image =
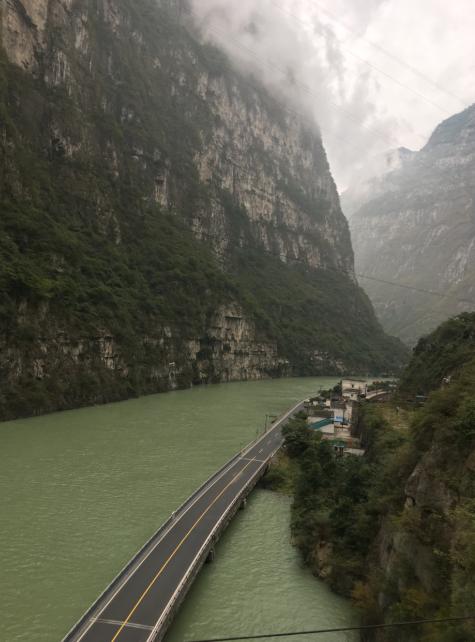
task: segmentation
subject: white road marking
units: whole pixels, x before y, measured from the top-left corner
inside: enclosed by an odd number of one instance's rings
[[[260,449],[259,452],[259,454],[263,452],[263,449]]]
[[[124,623],[121,621],[111,620],[107,619],[103,619],[91,618],[92,623],[100,623],[109,624],[115,626],[121,626],[148,631],[152,631],[154,627],[146,625],[130,622]]]
[[[131,568],[112,595],[99,610],[96,617],[89,619],[89,624],[76,640],[80,642],[93,625],[95,621],[99,621],[99,617],[105,610],[117,595],[126,585],[145,561],[150,556],[165,537],[173,530],[175,526],[197,501],[203,497],[224,475],[232,469],[239,460],[239,458],[228,465],[213,481],[210,485],[206,487],[196,496],[191,504],[179,515],[177,519],[170,524],[167,529],[163,532],[158,540],[136,566]],[[299,402],[277,420],[269,431],[274,433],[287,418],[303,403]],[[255,443],[250,445],[242,454],[246,454],[265,439],[266,435],[264,435]],[[268,462],[261,460],[255,460],[263,464]],[[271,454],[271,458],[280,447],[280,446]],[[280,436],[278,435],[277,440],[280,444]],[[246,459],[242,456],[240,459]],[[262,453],[263,449],[258,452]]]
[[[231,464],[221,472],[211,484],[203,489],[185,509],[167,528],[153,546],[136,566],[131,568],[129,573],[123,579],[123,580],[110,597],[98,612],[96,618],[90,618],[89,624],[77,640],[77,642],[81,641],[99,617],[106,609],[113,600],[135,574],[142,565],[155,550],[163,540],[175,527],[192,507],[228,472],[241,460],[238,459],[230,463]]]
[[[146,642],[152,642],[156,639],[156,635],[162,624],[165,616],[168,612],[171,606],[176,599],[182,589],[182,585],[188,573],[195,565],[201,554],[227,514],[229,510],[237,499],[243,490],[242,487],[235,496],[233,500],[229,503],[225,511],[223,512],[200,549],[184,574],[179,584],[163,610],[161,615]],[[263,465],[268,462],[263,461],[257,471],[251,476],[250,480],[252,480],[260,471]]]
[[[243,460],[248,461],[254,461],[260,463],[266,463],[266,460],[262,460],[254,458],[242,458]]]

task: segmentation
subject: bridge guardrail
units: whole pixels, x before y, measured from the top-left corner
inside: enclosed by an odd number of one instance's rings
[[[107,586],[90,607],[73,626],[63,638],[61,642],[70,642],[83,625],[92,615],[99,605],[102,600],[112,588],[116,586],[126,576],[128,572],[159,536],[163,534],[169,525],[173,523],[180,514],[187,506],[191,502],[217,477],[228,467],[229,467],[242,455],[239,453],[225,463],[219,470],[214,473],[179,506],[175,512],[175,516],[171,515],[168,518],[154,533],[133,557],[126,564]]]
[[[73,642],[75,636],[86,622],[93,617],[94,613],[106,595],[126,577],[129,571],[134,565],[146,552],[158,537],[164,533],[168,526],[174,522],[186,508],[200,493],[204,491],[209,484],[220,475],[238,459],[263,439],[264,439],[269,430],[264,435],[260,435],[253,440],[242,450],[226,462],[221,468],[216,471],[191,494],[163,524],[155,532],[131,559],[126,564],[101,593],[100,595],[64,636],[61,642]],[[279,416],[272,424],[270,430],[292,414],[304,402],[300,402],[295,407]]]
[[[191,585],[193,579],[197,574],[205,562],[210,550],[215,542],[217,537],[238,509],[241,502],[251,491],[256,484],[265,467],[282,445],[280,445],[259,468],[246,485],[240,490],[214,527],[201,547],[187,571],[178,585],[173,595],[151,633],[146,642],[156,642],[163,639],[174,612],[179,606],[184,598],[188,589]]]

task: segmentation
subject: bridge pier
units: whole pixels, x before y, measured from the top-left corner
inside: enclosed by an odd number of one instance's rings
[[[216,555],[216,543],[236,513],[245,508],[247,496],[256,485],[268,467],[268,463],[282,444],[281,425],[303,407],[302,401],[284,414],[265,435],[258,438],[243,451],[232,458],[195,491],[170,517],[128,563],[65,637],[63,642],[104,642],[104,627],[119,627],[115,634],[114,641],[120,634],[124,640],[126,634],[142,642],[161,642],[169,626],[203,564],[212,562]],[[129,621],[134,613],[139,611],[138,605],[141,611],[141,621]],[[161,573],[169,564],[174,564],[173,573]],[[150,575],[154,574],[154,579],[150,584]]]
[[[215,561],[216,552],[215,547],[212,547],[209,551],[205,561],[206,564],[209,564]]]

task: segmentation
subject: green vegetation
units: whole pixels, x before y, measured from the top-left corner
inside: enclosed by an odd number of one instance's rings
[[[475,313],[464,313],[444,323],[428,336],[420,339],[414,350],[412,360],[402,376],[400,387],[401,396],[420,394],[425,395],[442,385],[443,379],[457,374],[467,363],[475,357]]]
[[[350,371],[363,373],[391,371],[398,370],[404,350],[398,340],[389,338],[380,329],[368,298],[345,274],[331,270],[312,270],[297,262],[288,265],[257,248],[237,251],[233,260],[232,269],[244,291],[249,292],[247,300],[264,330],[277,339],[279,350],[289,358],[299,373],[307,375],[316,374],[338,373],[338,360]]]
[[[467,615],[473,611],[475,552],[473,545],[475,530],[475,409],[472,390],[475,377],[475,359],[460,368],[450,384],[431,393],[425,406],[415,413],[410,428],[410,452],[416,459],[412,480],[406,472],[398,482],[398,487],[404,491],[409,503],[402,511],[393,506],[382,531],[393,541],[392,562],[389,572],[369,572],[366,580],[355,588],[355,596],[367,619],[371,621],[394,621],[426,617],[452,617]],[[459,625],[425,627],[413,639],[435,642],[468,642],[474,639],[475,629],[473,622]],[[378,596],[385,594],[386,599],[385,609],[377,608]],[[398,640],[387,633],[386,641]],[[454,319],[453,324],[455,330],[460,322]]]
[[[358,429],[367,454],[362,458],[336,458],[326,442],[308,428],[303,417],[292,420],[285,429],[285,455],[292,463],[280,469],[280,486],[293,485],[292,535],[307,563],[315,573],[327,579],[334,590],[351,596],[360,609],[364,624],[472,615],[475,590],[475,405],[472,384],[475,380],[475,358],[473,350],[475,315],[464,315],[447,322],[421,343],[402,378],[404,386],[417,381],[417,373],[426,375],[423,391],[433,389],[424,405],[416,411],[405,411],[394,404],[362,405]],[[475,639],[475,623],[469,621],[444,625],[426,625],[405,630],[406,640],[428,642],[469,642]],[[388,630],[374,637],[367,632],[364,639],[391,642],[399,641],[400,631]],[[285,479],[288,470],[293,472]]]
[[[292,496],[294,491],[295,480],[299,470],[298,462],[294,459],[289,458],[284,451],[280,451],[275,457],[271,465],[262,479],[260,483],[265,488],[286,495]]]
[[[293,474],[294,499],[291,524],[293,540],[302,552],[305,561],[315,573],[326,578],[334,590],[349,596],[357,581],[361,581],[366,575],[366,557],[375,533],[384,517],[393,509],[401,509],[404,502],[403,480],[413,462],[409,456],[407,446],[407,435],[394,430],[378,416],[378,411],[368,407],[364,409],[362,424],[362,439],[368,450],[368,457],[336,457],[330,443],[321,439],[321,433],[308,429],[304,418],[295,418],[284,427],[285,452],[297,472]]]
[[[180,374],[173,385],[186,386],[198,381],[204,368],[210,381],[215,377],[208,334],[210,321],[220,305],[237,302],[256,325],[259,340],[278,345],[280,356],[291,363],[287,370],[296,374],[331,374],[343,366],[356,371],[396,370],[406,355],[402,346],[384,335],[365,296],[346,275],[306,270],[298,266],[287,266],[263,251],[251,228],[249,213],[221,183],[219,172],[208,181],[201,180],[196,159],[213,141],[213,131],[224,123],[198,88],[203,77],[222,78],[228,92],[240,90],[249,107],[257,102],[285,126],[284,113],[271,97],[232,70],[225,56],[210,45],[203,46],[179,22],[176,15],[157,6],[155,0],[119,3],[122,21],[115,31],[93,3],[87,10],[87,53],[77,51],[70,23],[48,31],[46,49],[34,75],[10,64],[0,48],[0,372],[3,384],[0,393],[0,418],[15,417],[168,389],[167,364],[176,360]],[[199,243],[190,228],[217,208],[222,210],[230,245],[223,258],[217,259],[211,238]],[[293,200],[311,210],[316,219],[327,214],[328,203],[302,201],[304,190],[292,184]],[[51,81],[58,49],[68,59],[67,81],[58,85]],[[248,151],[262,167],[275,167],[280,161],[270,151],[256,148]],[[201,341],[200,364],[190,362],[186,345],[191,341]],[[324,260],[331,265],[334,251],[322,239],[314,238]],[[115,365],[106,367],[100,353],[100,344],[107,340]],[[84,6],[74,5],[71,16],[81,23]],[[315,154],[322,152],[317,138]]]
[[[368,387],[368,392],[377,391],[381,391],[383,390],[388,392],[396,389],[398,382],[389,380],[383,380],[379,381],[375,381],[371,383]]]

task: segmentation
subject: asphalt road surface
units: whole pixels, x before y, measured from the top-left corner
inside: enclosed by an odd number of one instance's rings
[[[151,642],[160,636],[170,606],[174,604],[184,587],[188,575],[196,566],[213,534],[231,510],[247,485],[257,479],[267,463],[282,443],[281,428],[290,415],[299,410],[303,404],[299,403],[271,426],[268,432],[257,442],[235,459],[181,508],[167,528],[159,533],[139,555],[123,578],[101,597],[95,608],[84,620],[79,628],[65,638],[65,642]]]

